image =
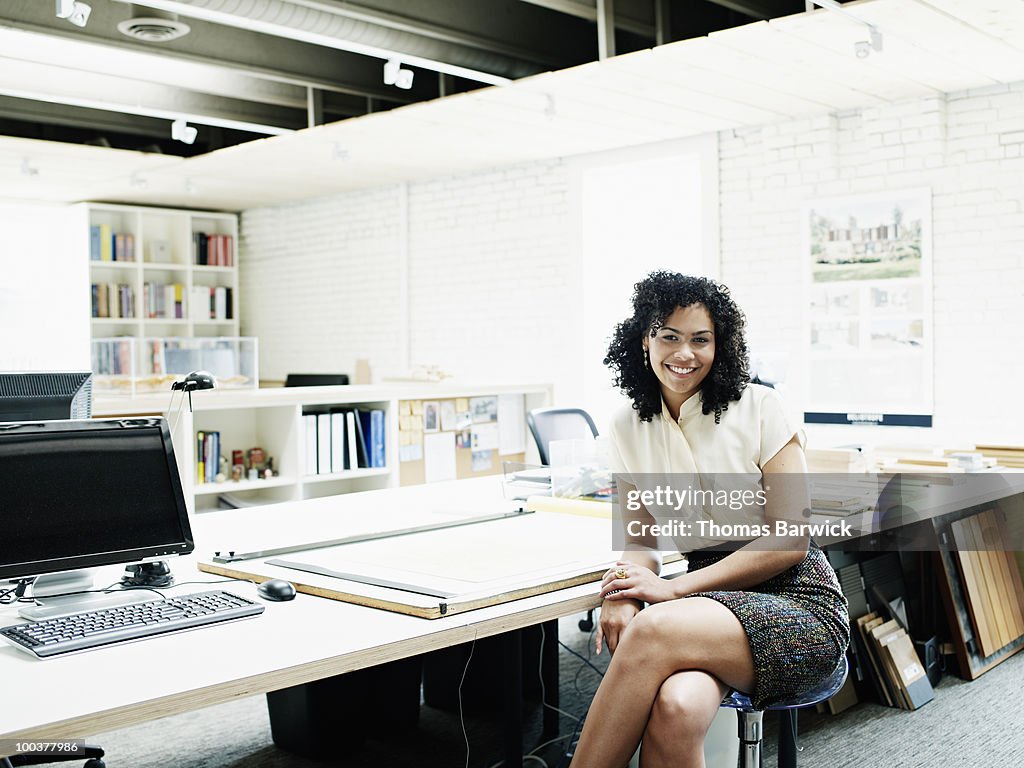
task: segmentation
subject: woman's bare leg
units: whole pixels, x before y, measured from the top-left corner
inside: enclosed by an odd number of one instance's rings
[[[746,634],[736,616],[725,606],[709,598],[693,597],[655,604],[640,612],[627,627],[591,706],[571,765],[575,768],[622,768],[636,749],[648,724],[657,695],[664,682],[676,673],[687,670],[703,670],[732,689],[751,691],[755,681],[753,660]]]
[[[689,670],[674,674],[664,682],[658,692],[642,739],[640,762],[641,768],[705,768],[703,747],[706,734],[719,709],[721,701],[730,688],[708,673],[698,670]]]

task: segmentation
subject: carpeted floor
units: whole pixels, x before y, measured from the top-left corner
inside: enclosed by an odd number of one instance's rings
[[[466,714],[468,750],[458,715],[423,706],[418,727],[410,732],[368,740],[361,749],[352,750],[342,724],[337,728],[338,756],[330,761],[316,761],[291,755],[273,746],[265,697],[252,697],[106,734],[98,734],[92,739],[106,750],[108,768],[322,768],[326,765],[366,768],[388,766],[426,768],[490,768],[501,760],[502,726],[499,713],[483,716]],[[863,703],[835,717],[802,711],[800,765],[834,768],[913,768],[959,766],[975,768],[1019,768],[1024,765],[1024,719],[1014,705],[1024,687],[1024,654],[1017,655],[970,684],[948,674],[938,686],[935,700],[914,713]],[[564,750],[599,681],[597,673],[564,649],[560,652],[561,708],[572,715],[561,717],[563,739],[536,752],[548,767],[566,764]],[[603,669],[608,661],[607,655],[594,659],[589,652],[587,635],[576,629],[577,616],[561,621],[560,639]],[[524,711],[527,749],[536,746],[540,730],[540,709],[530,704]],[[766,715],[766,765],[775,765],[774,722]],[[540,766],[542,762],[531,760],[525,764]]]

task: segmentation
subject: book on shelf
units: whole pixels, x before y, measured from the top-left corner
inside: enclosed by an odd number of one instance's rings
[[[234,244],[232,235],[198,232],[193,234],[193,264],[200,266],[208,266],[229,267],[234,266]]]
[[[111,226],[107,224],[90,225],[90,261],[98,261],[131,262],[135,261],[135,242],[133,234],[113,232]]]
[[[233,291],[231,287],[198,285],[192,287],[190,297],[190,313],[193,320],[234,320],[233,297]]]
[[[384,411],[379,409],[367,410],[361,409],[357,411],[361,424],[369,467],[382,468],[386,466],[385,443],[385,426]]]
[[[101,225],[92,225],[90,228],[90,261],[99,261],[102,259],[101,236]]]
[[[134,289],[130,284],[92,283],[91,288],[91,317],[96,318],[133,318],[135,314],[135,296]]]
[[[92,358],[93,371],[99,375],[124,375],[132,373],[131,362],[131,340],[108,340],[101,344],[93,345]]]
[[[212,483],[216,481],[216,476],[219,472],[220,460],[220,431],[203,431],[199,430],[197,434],[197,448],[199,461],[197,461],[197,478],[199,483]]]

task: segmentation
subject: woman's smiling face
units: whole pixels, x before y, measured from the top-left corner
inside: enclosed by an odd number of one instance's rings
[[[702,383],[710,371],[715,357],[714,323],[705,305],[697,303],[686,307],[677,307],[653,336],[644,337],[644,346],[648,353],[651,368],[659,381],[664,399],[676,418],[682,404],[699,390]]]

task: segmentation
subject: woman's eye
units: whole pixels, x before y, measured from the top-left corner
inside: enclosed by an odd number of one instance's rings
[[[695,343],[700,344],[704,344],[708,343],[709,339],[705,338],[694,338],[692,341]]]

